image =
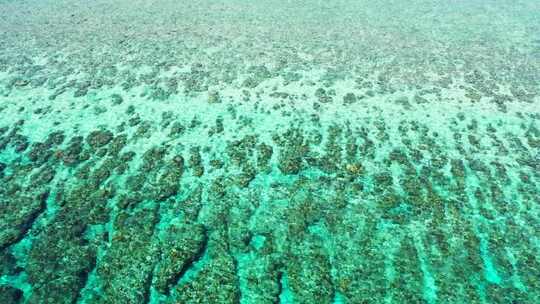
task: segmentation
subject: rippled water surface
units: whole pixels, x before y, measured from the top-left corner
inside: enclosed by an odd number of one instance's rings
[[[272,0],[190,1],[157,0],[81,1],[75,0],[0,0],[0,303],[242,303],[532,303],[540,303],[540,2],[531,0],[457,1]]]

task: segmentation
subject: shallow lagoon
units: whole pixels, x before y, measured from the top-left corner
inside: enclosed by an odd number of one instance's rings
[[[540,104],[540,8],[537,1],[331,1],[191,1],[182,4],[175,1],[0,1],[0,303],[540,303]]]

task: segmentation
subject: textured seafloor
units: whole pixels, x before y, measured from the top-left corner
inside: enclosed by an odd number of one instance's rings
[[[540,303],[540,4],[535,0],[497,1],[292,1],[278,0],[244,1],[152,1],[0,0],[0,303]]]

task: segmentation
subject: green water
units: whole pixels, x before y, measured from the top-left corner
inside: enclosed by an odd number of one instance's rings
[[[156,1],[0,0],[0,304],[19,303],[340,303],[540,303],[540,2],[531,0],[457,1],[320,1],[308,0]]]

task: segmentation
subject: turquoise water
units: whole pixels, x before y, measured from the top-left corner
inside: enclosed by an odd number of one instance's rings
[[[511,1],[353,1],[275,0],[253,1],[156,1],[0,0],[0,303],[502,303],[540,303],[540,2],[531,0]]]

